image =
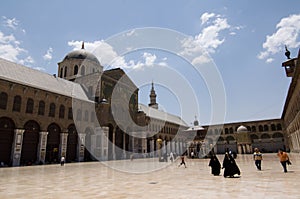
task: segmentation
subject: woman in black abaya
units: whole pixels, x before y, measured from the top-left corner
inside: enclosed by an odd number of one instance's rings
[[[224,177],[234,177],[235,174],[240,175],[240,171],[234,159],[230,154],[226,152],[225,155],[223,162],[223,165],[222,169],[224,169]]]
[[[211,157],[209,164],[209,165],[211,168],[211,173],[215,176],[221,175],[220,174],[221,165],[218,159],[214,153]]]

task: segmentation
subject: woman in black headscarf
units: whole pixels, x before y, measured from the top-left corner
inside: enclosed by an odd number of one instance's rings
[[[235,173],[236,174],[240,175],[240,171],[233,157],[227,152],[226,151],[225,156],[223,161],[223,165],[222,169],[224,169],[224,177],[234,177]]]
[[[215,154],[212,154],[211,157],[208,167],[209,165],[211,168],[211,173],[215,176],[221,175],[220,174],[221,165],[218,159]]]

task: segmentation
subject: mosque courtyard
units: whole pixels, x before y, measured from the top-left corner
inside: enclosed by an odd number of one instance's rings
[[[276,154],[263,154],[262,171],[258,171],[255,166],[252,155],[238,155],[236,161],[241,171],[241,178],[225,178],[222,176],[213,176],[210,172],[210,167],[208,167],[209,159],[186,159],[187,169],[184,166],[178,167],[180,160],[173,162],[160,162],[156,159],[140,159],[100,162],[89,162],[65,164],[63,167],[58,164],[21,167],[8,167],[0,169],[0,199],[11,198],[98,198],[120,199],[123,198],[170,198],[174,199],[213,198],[255,198],[259,199],[264,198],[300,198],[300,154],[293,153],[289,154],[292,164],[288,168],[288,172],[284,173]],[[223,159],[223,155],[218,155],[219,160],[222,164]]]

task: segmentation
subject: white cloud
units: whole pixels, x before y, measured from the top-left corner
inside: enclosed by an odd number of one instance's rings
[[[223,31],[228,30],[232,27],[228,24],[227,19],[213,13],[207,14],[209,13],[205,13],[201,16],[202,22],[203,23],[207,23],[208,25],[208,21],[211,20],[211,25],[209,25],[202,29],[202,31],[197,35],[193,37],[190,37],[182,41],[182,43],[183,51],[178,54],[183,55],[191,56],[192,62],[196,63],[200,63],[202,60],[204,64],[205,63],[209,60],[208,54],[204,53],[206,51],[210,53],[215,53],[216,49],[226,40],[219,35]]]
[[[24,59],[21,59],[18,61],[19,63],[24,65],[27,64],[33,64],[34,63],[34,59],[30,56],[28,56]]]
[[[216,15],[213,13],[209,13],[205,12],[207,13],[202,14],[200,18],[201,20],[201,25],[202,25],[207,22],[210,18],[214,17]]]
[[[50,46],[46,53],[43,57],[44,60],[48,61],[52,60],[52,56],[53,50]]]
[[[167,64],[163,58],[161,62],[157,62],[157,58],[156,55],[147,52],[143,53],[141,57],[140,57],[137,62],[136,60],[132,60],[126,61],[124,57],[123,56],[119,56],[114,50],[112,46],[105,42],[105,41],[101,40],[101,41],[88,42],[84,42],[84,48],[95,55],[103,66],[110,66],[123,68],[134,69],[139,69],[143,67],[150,67],[156,65],[162,66],[166,66]],[[76,50],[81,49],[82,45],[82,41],[69,41],[68,45],[73,47],[73,50]]]
[[[266,63],[271,63],[275,60],[272,58],[268,58],[266,61]]]
[[[45,68],[39,67],[32,67],[35,69],[41,71],[45,71]]]
[[[277,31],[271,35],[266,35],[266,40],[263,44],[264,51],[261,51],[257,57],[260,59],[265,59],[268,64],[270,60],[270,56],[280,52],[283,52],[284,46],[285,45],[287,45],[289,49],[290,48],[298,48],[300,45],[299,39],[300,29],[300,14],[296,15],[291,15],[287,17],[281,19],[281,21],[276,25]]]
[[[24,52],[26,55],[27,51],[26,50],[20,47],[21,42],[17,40],[13,34],[7,35],[0,31],[0,57],[8,60],[14,62],[19,63],[25,65],[29,65],[33,63],[34,63],[34,61],[32,57],[28,56],[24,58],[20,58],[23,57],[24,57]]]
[[[16,30],[17,27],[19,23],[19,21],[15,18],[10,19],[4,16],[3,17],[4,21],[4,25],[7,27],[12,28],[10,29]]]

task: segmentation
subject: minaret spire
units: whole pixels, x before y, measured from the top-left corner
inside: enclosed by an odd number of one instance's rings
[[[80,49],[84,49],[84,40],[82,43],[82,48]]]
[[[157,96],[154,89],[154,84],[152,80],[152,87],[150,93],[149,97],[150,95],[150,100],[149,107],[151,107],[157,109],[158,109],[158,104],[156,102],[156,96]]]

